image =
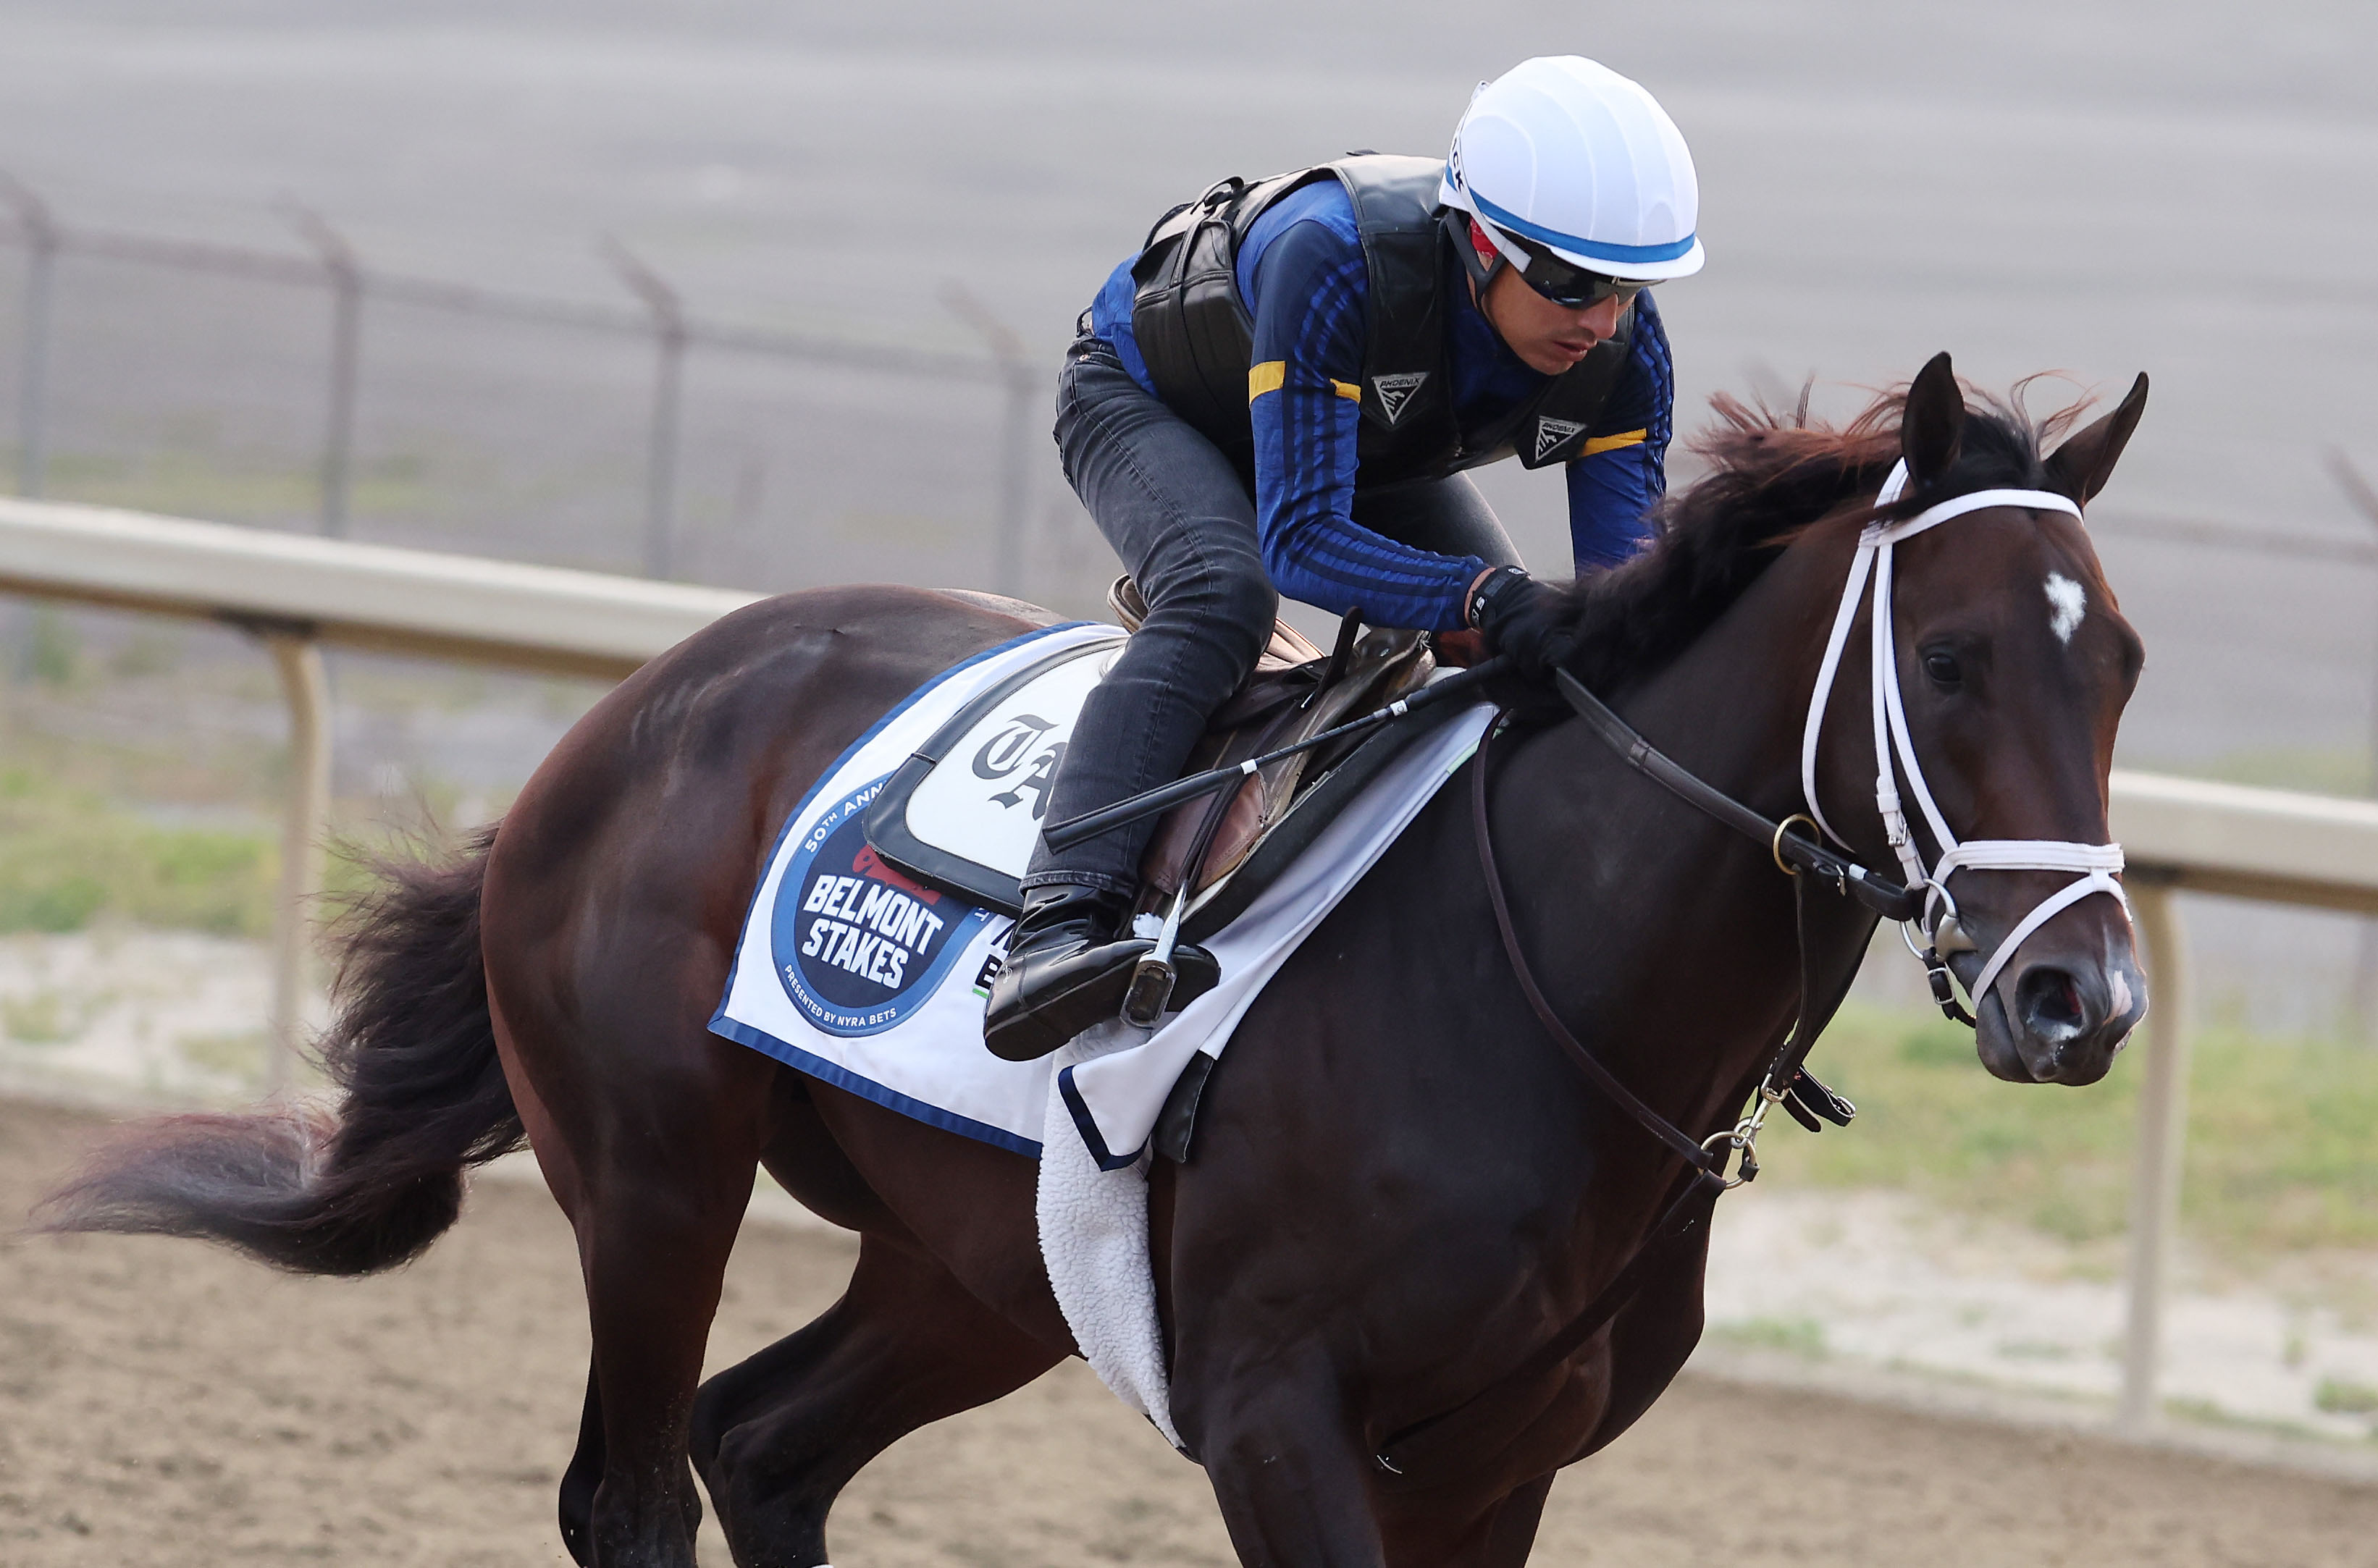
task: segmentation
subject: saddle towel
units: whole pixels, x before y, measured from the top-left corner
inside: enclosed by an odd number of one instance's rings
[[[983,774],[978,790],[946,811],[909,813],[945,849],[1012,877],[1037,835],[1048,774],[1037,763],[1070,735],[1079,705],[1123,634],[1114,627],[1075,622],[1022,635],[945,671],[884,715],[835,761],[787,819],[759,884],[711,1031],[917,1119],[1037,1158],[1059,1103],[1102,1169],[1128,1167],[1147,1143],[1169,1093],[1196,1055],[1218,1056],[1263,986],[1474,748],[1491,714],[1481,705],[1441,721],[1398,755],[1236,918],[1205,942],[1221,965],[1221,982],[1126,1048],[1063,1070],[1051,1095],[1052,1059],[1012,1063],[991,1056],[981,1041],[982,1011],[1012,920],[986,898],[930,885],[897,869],[867,841],[867,818],[890,779],[976,703],[995,744],[978,766],[964,736],[950,752],[943,773]],[[1034,700],[1023,724],[1008,710],[1027,691]]]

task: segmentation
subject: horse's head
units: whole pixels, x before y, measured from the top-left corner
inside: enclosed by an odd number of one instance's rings
[[[1832,694],[1829,747],[1883,727],[1897,762],[1881,770],[1903,797],[1911,853],[1891,848],[1877,868],[1899,867],[1940,887],[1928,915],[1940,952],[1974,998],[1978,1055],[1991,1073],[2011,1081],[2084,1084],[2099,1080],[2147,1007],[2128,912],[2116,889],[2106,804],[2117,724],[2143,665],[2142,641],[2119,610],[2077,510],[2103,487],[2141,414],[2147,388],[2143,375],[2116,410],[2041,457],[2028,427],[1969,410],[1943,353],[1911,384],[1900,426],[1905,488],[1866,535],[1889,546],[1866,552],[1890,609],[1891,652],[1904,725],[1891,718],[1883,665],[1870,664],[1868,713],[1852,680]],[[1844,768],[1828,768],[1829,815],[1864,848],[1880,812],[1844,791]],[[1839,747],[1871,769],[1871,742]],[[1868,618],[1847,642],[1869,652]]]

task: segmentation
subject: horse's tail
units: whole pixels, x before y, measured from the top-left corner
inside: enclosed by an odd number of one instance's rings
[[[318,1053],[342,1098],[337,1110],[288,1107],[238,1115],[185,1115],[149,1119],[98,1153],[72,1182],[44,1200],[34,1215],[42,1229],[195,1236],[223,1242],[270,1264],[307,1275],[359,1275],[392,1267],[417,1257],[459,1216],[465,1169],[521,1147],[525,1135],[497,1057],[480,945],[482,889],[492,826],[441,860],[381,862],[377,890],[356,902],[341,923],[336,1018]]]

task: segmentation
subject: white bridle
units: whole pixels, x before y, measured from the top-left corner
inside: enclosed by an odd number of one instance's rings
[[[1947,881],[1958,870],[2050,870],[2076,872],[2080,879],[2045,899],[2009,931],[1981,970],[1970,993],[1977,1010],[2018,947],[2048,919],[2086,897],[2104,892],[2131,911],[2118,877],[2125,865],[2120,846],[2044,840],[1960,840],[1952,832],[1934,800],[1916,755],[1904,709],[1894,642],[1892,595],[1894,545],[1972,510],[2010,506],[2082,515],[2081,507],[2063,495],[2034,489],[1991,489],[1958,496],[1900,521],[1868,523],[1861,536],[1827,646],[1804,729],[1801,774],[1812,820],[1837,843],[1846,843],[1826,820],[1817,795],[1817,750],[1828,700],[1862,592],[1871,578],[1871,640],[1874,740],[1878,760],[1876,804],[1909,889],[1926,889],[1926,907],[1912,926],[1934,950],[1942,926],[1955,923],[1957,910]],[[1912,834],[1894,777],[1893,752],[1941,854],[1928,873]],[[1876,505],[1886,508],[1902,494],[1909,475],[1902,461],[1880,487]]]

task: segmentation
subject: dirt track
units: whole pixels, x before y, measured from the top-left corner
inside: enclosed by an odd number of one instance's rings
[[[585,1357],[582,1311],[569,1235],[540,1192],[483,1186],[464,1224],[414,1269],[363,1284],[289,1281],[191,1244],[106,1238],[0,1239],[0,1568],[366,1562],[376,1566],[564,1562],[551,1521],[554,1486],[573,1436]],[[2378,1563],[2378,1491],[2046,1433],[1905,1415],[1820,1397],[1688,1379],[1611,1453],[1567,1476],[1555,1492],[1536,1561],[1658,1567],[1690,1563],[2300,1565]],[[1012,1399],[913,1436],[859,1479],[835,1514],[835,1552],[846,1568],[1117,1562],[1229,1563],[1229,1550],[1201,1477],[1072,1363]],[[738,1254],[713,1350],[721,1364],[791,1330],[837,1294],[851,1251],[840,1237],[753,1228]],[[96,1130],[90,1120],[0,1103],[0,1214],[13,1217]]]

